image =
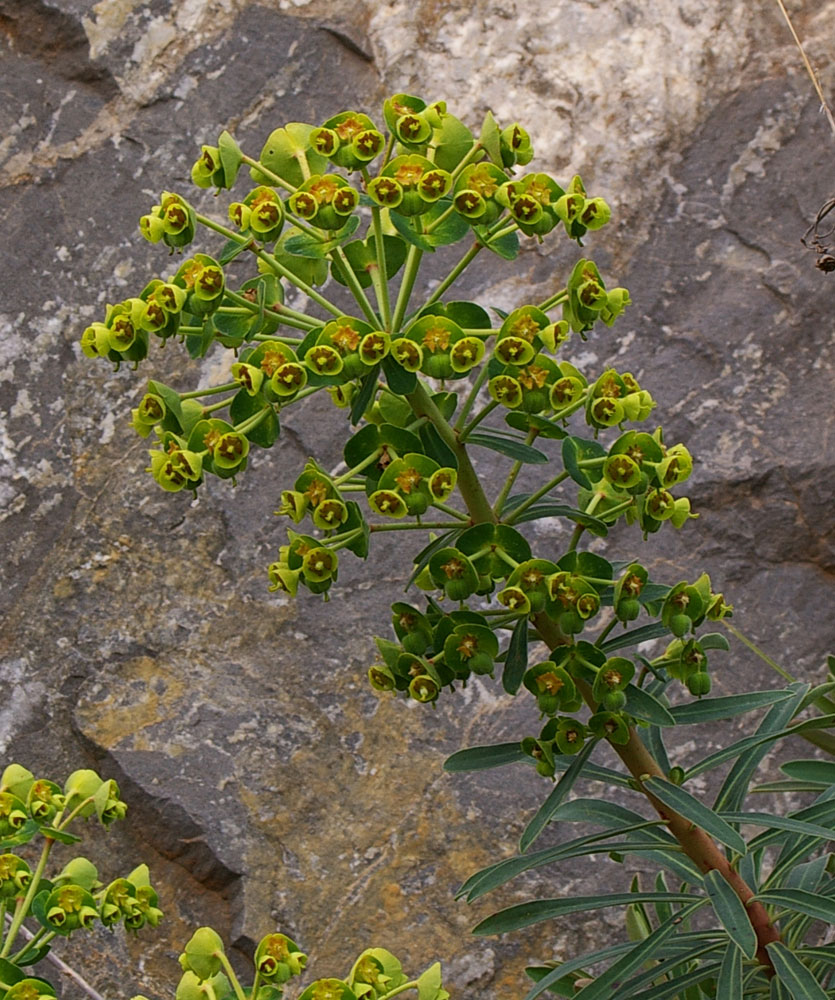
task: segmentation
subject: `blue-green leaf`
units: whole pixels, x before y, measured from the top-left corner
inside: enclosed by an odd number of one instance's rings
[[[653,639],[669,635],[669,630],[662,623],[657,622],[631,630],[607,640],[600,647],[604,652],[609,653],[619,649],[634,645]]]
[[[794,818],[777,816],[768,813],[752,812],[721,812],[721,816],[730,823],[751,824],[766,827],[770,830],[781,830],[827,840],[835,839],[835,830],[816,824],[799,820]],[[761,838],[757,837],[756,841],[760,845]],[[749,846],[754,846],[754,840]]]
[[[835,900],[827,896],[798,889],[771,889],[757,894],[754,898],[768,905],[783,906],[795,912],[799,912],[831,924],[835,923]]]
[[[534,900],[507,908],[488,917],[473,928],[473,933],[480,936],[518,930],[552,918],[615,906],[623,906],[642,901],[651,903],[657,901],[692,903],[694,897],[690,894],[672,892],[668,893],[621,893]]]
[[[731,939],[745,956],[751,960],[755,957],[758,945],[756,933],[751,923],[745,906],[737,894],[720,872],[712,869],[704,875],[704,885],[716,915]]]
[[[657,726],[674,726],[677,722],[668,709],[647,691],[632,684],[628,684],[625,690],[627,700],[626,711],[637,718],[652,723]]]
[[[743,1000],[743,980],[742,976],[743,964],[743,954],[733,941],[730,941],[722,961],[717,981],[716,996],[725,1000]]]
[[[747,846],[739,833],[717,814],[696,799],[682,788],[656,777],[652,777],[644,782],[644,787],[656,797],[725,845],[740,854],[744,854]]]
[[[777,941],[765,945],[772,960],[777,976],[788,989],[795,1000],[828,1000],[826,993],[812,974],[788,947],[781,942]]]
[[[688,725],[730,718],[782,701],[792,696],[793,692],[787,690],[762,691],[724,697],[706,698],[672,708],[671,712],[675,719],[677,725]]]
[[[528,654],[527,650],[528,640],[528,620],[524,615],[515,626],[507,651],[502,676],[503,689],[513,696],[518,690],[527,667]]]
[[[485,431],[470,433],[466,438],[466,444],[484,447],[526,464],[544,464],[550,461],[548,456],[541,451],[513,438],[501,436]]]
[[[494,745],[470,747],[456,752],[446,759],[443,765],[445,771],[455,773],[459,772],[484,770],[502,766],[512,763],[521,762],[532,763],[532,758],[523,752],[518,742],[513,742]]]
[[[373,401],[376,394],[380,365],[378,364],[367,373],[362,379],[360,383],[360,390],[353,403],[351,410],[351,423],[356,425],[360,420]]]
[[[835,761],[819,760],[793,760],[780,765],[780,770],[790,777],[809,782],[819,782],[827,786],[835,784]]]
[[[594,749],[597,741],[589,740],[576,756],[573,762],[564,773],[548,797],[525,828],[520,839],[520,851],[525,852],[533,843],[551,820],[553,815],[582,773],[584,764]]]
[[[688,916],[702,905],[704,901],[700,900],[685,907],[669,920],[663,923],[647,937],[576,994],[576,1000],[611,1000],[614,994],[623,999],[633,994],[617,988],[617,984],[622,983],[637,969],[653,959],[661,949],[667,939],[678,930],[683,918]],[[639,896],[646,894],[635,894]]]
[[[715,800],[714,807],[717,811],[739,809],[747,795],[752,775],[767,752],[767,743],[763,742],[751,746],[742,753],[729,772]],[[807,684],[791,685],[793,696],[772,706],[757,729],[757,735],[761,736],[778,731],[792,718],[797,707],[811,686]]]

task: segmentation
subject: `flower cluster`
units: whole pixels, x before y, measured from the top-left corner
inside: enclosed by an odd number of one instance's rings
[[[229,1000],[243,996],[281,998],[286,984],[305,970],[308,958],[288,936],[277,932],[266,935],[256,946],[253,958],[254,974],[251,986],[244,988],[227,958],[222,940],[211,927],[201,927],[192,935],[179,959],[182,975],[175,993],[176,1000]],[[412,981],[404,974],[400,960],[383,948],[369,948],[360,954],[345,978],[330,977],[317,979],[301,991],[297,1000],[382,1000],[415,989],[423,1000],[449,1000],[449,993],[442,987],[440,966],[437,962]],[[148,1000],[139,994],[132,1000]]]

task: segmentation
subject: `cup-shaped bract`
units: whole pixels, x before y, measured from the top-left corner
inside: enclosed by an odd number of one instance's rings
[[[387,178],[396,182],[400,190],[400,199],[395,206],[391,201],[397,198],[397,188],[381,185],[381,180],[369,185],[369,194],[380,204],[385,204],[380,198],[389,197],[388,206],[402,215],[409,216],[423,214],[433,204],[452,190],[452,177],[448,172],[437,167],[425,157],[414,153],[397,156],[383,169],[379,177],[383,179]]]
[[[212,928],[205,926],[197,929],[187,943],[179,959],[182,970],[191,972],[201,980],[206,980],[218,974],[222,968],[220,955],[224,954],[224,946],[221,938]]]
[[[467,165],[456,178],[452,200],[456,211],[470,222],[479,225],[491,225],[507,207],[496,199],[497,192],[508,180],[503,171],[493,163],[486,161],[481,163]]]
[[[31,882],[31,870],[29,864],[22,858],[10,853],[0,854],[0,899],[6,900],[24,897]]]
[[[429,572],[435,585],[444,590],[447,597],[454,601],[464,600],[476,592],[479,584],[478,573],[466,554],[453,547],[445,547],[432,555],[428,565]]]
[[[99,916],[94,899],[90,892],[79,885],[67,884],[54,889],[48,895],[43,905],[46,925],[58,935],[68,935],[78,929],[90,929]]]
[[[322,128],[333,132],[338,140],[337,146],[325,154],[335,164],[348,170],[362,169],[377,153],[368,156],[370,144],[360,141],[370,133],[380,134],[371,118],[360,112],[349,110],[335,115],[324,122]],[[318,141],[317,151],[322,152],[321,128],[314,133]],[[358,148],[354,145],[356,139]]]
[[[263,980],[280,984],[286,982],[294,975],[300,975],[306,965],[307,957],[289,937],[280,933],[271,933],[262,938],[255,950],[254,965]]]

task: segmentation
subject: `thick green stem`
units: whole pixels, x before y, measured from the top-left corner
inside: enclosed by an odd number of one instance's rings
[[[473,430],[499,405],[496,400],[492,400],[484,406],[468,424],[466,424],[460,432],[460,437],[463,443]]]
[[[455,431],[461,431],[465,425],[470,412],[477,398],[479,391],[489,375],[489,368],[487,364],[484,364],[481,369],[473,384],[453,426]]]
[[[519,474],[524,464],[521,460],[514,461],[514,463],[493,505],[493,511],[497,520],[501,518],[502,509],[509,493]],[[537,436],[537,431],[532,427],[526,437],[525,444],[530,446]]]
[[[357,278],[341,246],[336,248],[329,252],[329,256],[345,281],[361,310],[374,328],[380,327],[380,321]]]
[[[419,379],[416,389],[406,397],[416,416],[426,416],[433,425],[442,439],[455,454],[458,461],[458,476],[457,485],[473,523],[495,522],[495,516],[478,477],[472,465],[466,449],[456,433],[443,416]]]
[[[410,245],[406,260],[393,316],[391,322],[391,335],[396,336],[400,330],[408,305],[421,262],[423,251],[414,245]]]
[[[262,409],[237,425],[234,428],[237,433],[244,435],[259,425],[272,409],[272,406],[268,404]]]
[[[215,387],[205,388],[179,394],[181,400],[196,398],[221,393],[240,388],[239,382],[232,381]]]
[[[483,244],[478,240],[470,249],[459,261],[451,271],[441,282],[427,299],[425,304],[427,305],[437,301],[454,282],[483,248]]]
[[[275,273],[284,278],[310,298],[332,314],[337,316],[341,315],[341,310],[310,286],[295,275],[272,255],[263,250],[255,250],[255,244],[251,237],[245,237],[212,219],[195,212],[195,218],[197,222],[235,242],[252,250],[256,256],[267,264]]]
[[[383,320],[383,326],[386,331],[391,332],[391,310],[388,287],[387,267],[382,227],[381,212],[380,207],[374,206],[372,210],[372,223],[374,231],[376,259],[377,264],[376,279],[374,274],[371,275],[377,297],[378,307]]]
[[[219,959],[230,982],[234,991],[237,1000],[247,1000],[240,983],[229,960],[223,951],[217,951],[213,954]]]

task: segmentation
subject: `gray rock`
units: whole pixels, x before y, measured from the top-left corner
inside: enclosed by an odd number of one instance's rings
[[[321,121],[347,105],[375,111],[382,96],[401,89],[447,100],[452,111],[474,125],[489,106],[501,121],[531,125],[541,167],[566,180],[576,171],[612,202],[618,222],[587,242],[609,281],[629,287],[635,304],[616,326],[570,348],[570,360],[629,369],[652,391],[669,441],[683,439],[699,461],[689,493],[702,519],[652,539],[652,572],[671,583],[705,567],[738,609],[738,625],[800,678],[819,681],[832,638],[831,306],[835,277],[821,273],[798,239],[831,191],[832,141],[807,81],[785,30],[768,5],[581,2],[488,4],[282,2],[277,9],[246,1],[0,0],[5,55],[0,66],[0,199],[8,243],[3,265],[0,488],[4,566],[0,736],[7,756],[51,775],[90,765],[118,779],[131,806],[130,820],[96,848],[108,877],[147,859],[170,921],[135,942],[105,935],[68,953],[106,996],[165,995],[177,978],[176,955],[194,925],[210,922],[242,951],[277,926],[309,949],[315,974],[338,974],[369,943],[391,948],[413,969],[441,958],[452,990],[474,999],[519,994],[524,964],[599,944],[600,930],[622,933],[618,913],[488,942],[469,937],[468,928],[492,910],[543,890],[599,891],[602,871],[592,865],[519,883],[469,909],[451,893],[473,870],[508,854],[548,787],[528,773],[444,776],[441,759],[461,746],[517,739],[538,727],[530,708],[481,681],[442,701],[436,712],[374,696],[363,679],[375,635],[387,633],[389,604],[409,574],[409,560],[391,541],[376,547],[373,565],[346,560],[330,604],[270,596],[264,573],[284,535],[272,514],[279,491],[315,453],[331,468],[340,458],[338,415],[317,397],[287,415],[277,448],[255,458],[238,486],[207,482],[198,499],[162,494],[144,473],[146,445],[130,431],[128,414],[155,373],[183,389],[219,369],[214,359],[191,363],[171,346],[131,373],[81,358],[76,342],[83,327],[171,263],[139,238],[135,222],[162,189],[185,189],[195,150],[226,126],[254,153],[272,128],[287,121]],[[503,309],[544,298],[577,256],[576,248],[548,242],[527,247],[513,267],[479,259],[461,293]],[[760,662],[737,646],[714,667],[717,694],[776,683]],[[799,23],[813,59],[833,43],[833,2]],[[545,552],[555,551],[567,536],[548,523],[535,536]],[[627,532],[615,541],[619,556],[641,552],[638,534]],[[428,279],[455,258],[439,253]]]

